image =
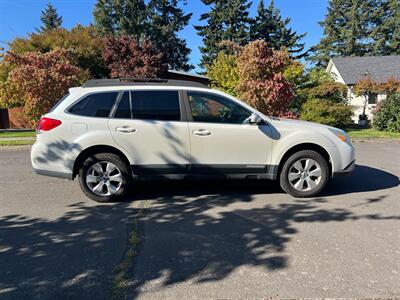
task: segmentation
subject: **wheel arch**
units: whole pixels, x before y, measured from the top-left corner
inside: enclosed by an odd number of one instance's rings
[[[297,152],[304,150],[313,150],[317,152],[323,156],[326,160],[328,164],[329,170],[329,174],[332,174],[332,169],[333,169],[331,156],[330,155],[328,151],[323,147],[317,144],[313,143],[302,143],[293,146],[286,151],[279,160],[278,169],[277,175],[279,179],[280,173],[285,162],[290,156]]]
[[[125,154],[120,150],[115,147],[107,145],[95,145],[87,148],[80,152],[80,153],[77,157],[74,162],[73,171],[73,173],[72,177],[75,178],[79,171],[80,167],[85,160],[89,157],[96,154],[101,153],[112,153],[117,155],[121,157],[121,159],[128,165],[126,166],[130,166],[130,164],[129,160]]]

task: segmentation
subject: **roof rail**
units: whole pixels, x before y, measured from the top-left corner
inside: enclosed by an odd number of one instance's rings
[[[93,87],[100,87],[121,86],[125,86],[146,85],[153,85],[174,86],[193,87],[197,87],[208,88],[208,86],[198,82],[182,80],[176,80],[156,78],[132,78],[126,77],[128,78],[106,79],[95,79],[89,80],[84,83],[82,87],[86,88]]]
[[[122,77],[118,79],[121,81],[119,82],[132,82],[149,83],[167,83],[168,81],[168,79],[154,78],[142,78],[126,77]]]

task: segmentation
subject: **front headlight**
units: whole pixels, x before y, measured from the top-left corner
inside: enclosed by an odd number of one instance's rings
[[[330,132],[334,134],[336,136],[341,140],[346,143],[351,144],[351,140],[350,138],[345,131],[340,129],[334,128],[328,128]]]

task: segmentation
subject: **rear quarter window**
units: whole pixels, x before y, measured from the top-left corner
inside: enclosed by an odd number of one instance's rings
[[[118,92],[105,92],[103,93],[96,93],[90,94],[86,96],[73,105],[72,107],[68,109],[68,112],[75,115],[92,117],[107,118],[109,117],[111,110],[118,95]]]

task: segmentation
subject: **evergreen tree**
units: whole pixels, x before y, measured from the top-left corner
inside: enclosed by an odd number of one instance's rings
[[[266,9],[264,5],[264,1],[260,0],[257,11],[257,16],[253,20],[250,29],[250,36],[251,40],[264,40],[272,49],[278,50],[284,47],[288,49],[290,55],[296,58],[300,58],[307,54],[303,52],[305,44],[300,41],[306,34],[298,34],[288,27],[291,19],[287,18],[283,19],[280,13],[280,10],[274,6],[274,0],[271,0],[268,8]]]
[[[211,6],[211,10],[200,17],[200,21],[206,21],[206,24],[201,26],[195,26],[195,28],[203,39],[204,46],[200,47],[202,57],[200,66],[205,67],[206,65],[210,65],[220,50],[219,44],[223,41],[231,41],[239,45],[245,45],[249,40],[249,22],[250,22],[248,10],[251,4],[246,0],[201,0],[205,4]]]
[[[46,31],[60,28],[62,24],[62,17],[58,15],[58,13],[54,6],[49,2],[47,5],[46,9],[42,11],[40,19],[41,20],[43,24],[37,31],[42,32]]]
[[[249,41],[249,36],[248,32],[250,20],[248,10],[252,3],[247,3],[247,0],[228,0],[224,8],[223,12],[223,16],[225,23],[225,31],[223,36],[223,40],[231,41],[239,45],[246,45]]]
[[[330,0],[328,3],[328,12],[324,20],[320,24],[324,30],[324,35],[319,44],[312,48],[314,54],[311,60],[315,61],[319,65],[325,66],[330,58],[341,56],[362,56],[370,54],[370,50],[373,46],[373,41],[370,37],[371,31],[371,21],[373,17],[373,13],[376,9],[375,4],[375,0]]]
[[[100,32],[104,34],[119,35],[127,35],[132,37],[138,42],[144,38],[145,30],[146,26],[147,10],[144,0],[98,0],[96,4],[93,12],[95,25]]]
[[[187,26],[191,18],[192,14],[184,14],[183,10],[178,7],[178,0],[150,0],[148,5],[149,17],[149,25],[147,28],[147,36],[152,43],[163,53],[171,69],[188,71],[194,67],[189,64],[189,55],[191,51],[187,46],[186,41],[178,37],[177,33]]]
[[[370,35],[374,42],[370,50],[371,55],[400,55],[400,2],[397,0],[376,0],[375,5],[376,9],[373,14],[371,22],[372,22],[372,31]]]
[[[190,19],[192,14],[184,14],[183,10],[177,6],[180,0],[150,0],[146,6],[145,0],[98,0],[93,13],[94,15],[95,25],[101,33],[116,36],[126,35],[134,39],[139,46],[142,41],[147,40],[161,52],[168,63],[169,68],[188,71],[193,67],[189,63],[189,58],[190,50],[187,46],[185,40],[178,37],[178,32],[188,25]]]
[[[387,54],[394,55],[400,55],[400,2],[397,0],[389,0],[389,9],[390,9],[394,12],[389,22],[389,27],[391,27],[392,31],[388,45],[388,49],[389,49]]]

